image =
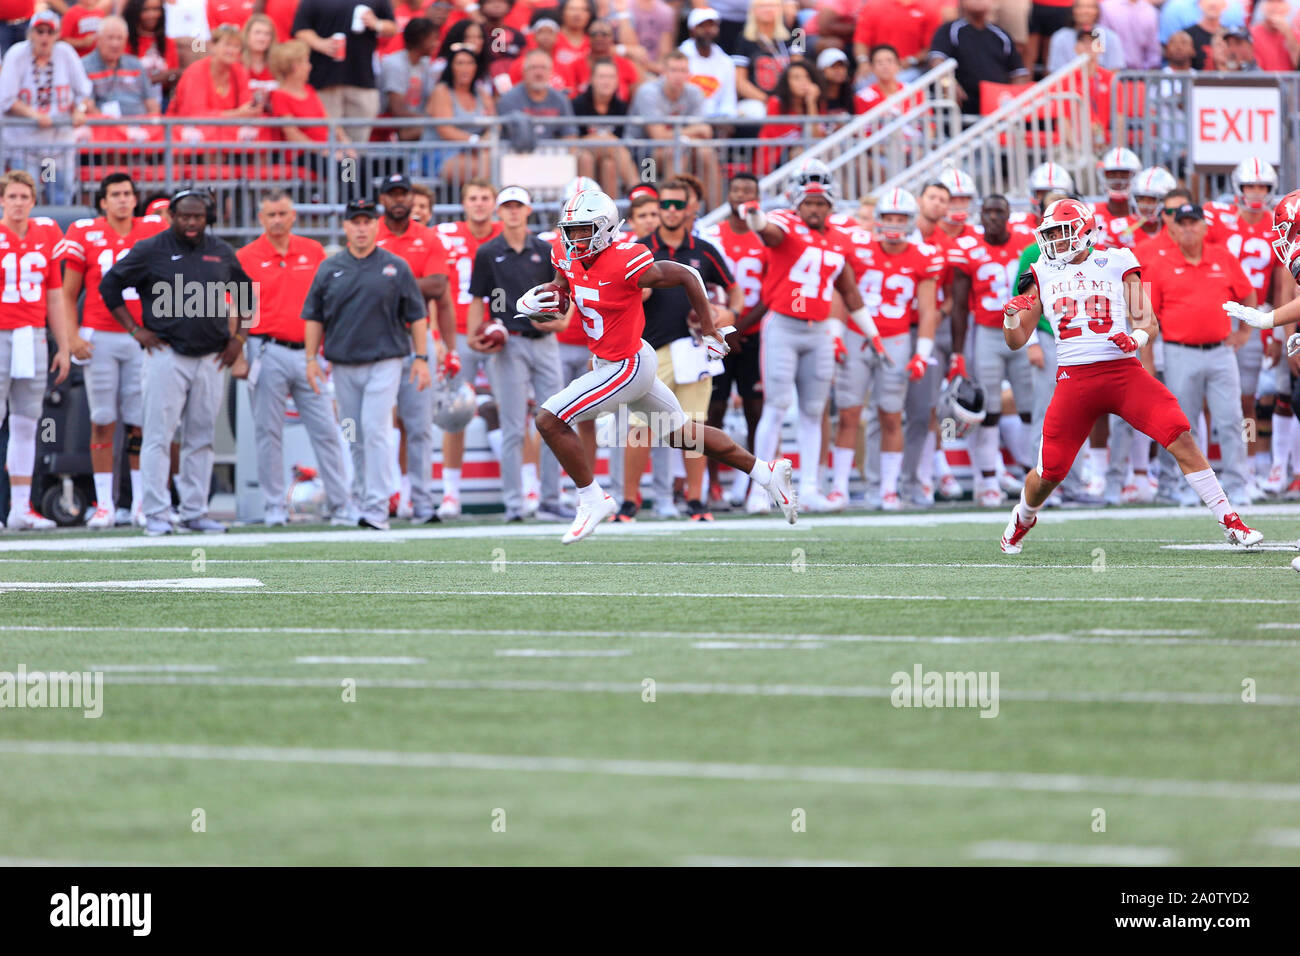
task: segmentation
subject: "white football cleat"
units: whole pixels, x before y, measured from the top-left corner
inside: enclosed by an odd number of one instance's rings
[[[1015,477],[1008,472],[1003,471],[998,477],[998,485],[1008,496],[1019,497],[1022,489],[1022,482],[1015,479]]]
[[[143,512],[142,504],[142,500],[138,500],[133,503],[131,510],[131,522],[135,527],[144,528],[148,522]]]
[[[881,503],[881,511],[902,511],[902,502],[900,496],[895,492],[887,492],[882,494]]]
[[[770,511],[772,500],[766,488],[753,481],[745,505],[746,512],[751,515],[760,514],[766,514]]]
[[[987,487],[978,494],[977,500],[979,505],[986,508],[994,508],[1001,507],[1005,502],[1005,497],[1000,489],[992,485]]]
[[[87,527],[93,529],[103,529],[116,527],[116,517],[114,513],[111,509],[97,505],[93,514],[87,521]]]
[[[1282,467],[1274,465],[1270,470],[1267,477],[1261,482],[1260,486],[1263,491],[1271,495],[1275,495],[1281,492],[1285,482],[1285,472]]]
[[[932,482],[926,482],[922,481],[920,485],[918,493],[918,500],[934,503],[936,489]]]
[[[1018,518],[1018,504],[1013,510],[1011,518],[1006,527],[1000,542],[1000,546],[1003,553],[1012,554],[1017,554],[1021,553],[1024,538],[1027,534],[1037,523],[1037,517],[1028,525],[1021,524]]]
[[[541,502],[538,490],[530,490],[524,496],[523,512],[525,516],[535,516],[539,511]]]
[[[444,495],[443,499],[436,512],[438,517],[443,520],[457,518],[461,516],[461,508],[458,499]]]
[[[6,527],[11,530],[52,530],[58,527],[56,523],[34,511],[29,505],[25,514],[11,508],[6,521]]]
[[[772,473],[770,483],[766,489],[767,495],[781,510],[789,524],[796,524],[799,503],[793,484],[792,462],[785,458],[769,463]],[[819,495],[822,502],[827,499]]]
[[[409,498],[402,498],[399,503],[395,517],[401,520],[411,520],[414,515],[413,507]]]
[[[964,490],[958,480],[951,474],[946,474],[940,480],[938,487],[938,492],[940,496],[947,500],[955,500],[961,498],[964,494]]]
[[[602,494],[601,500],[592,507],[580,501],[573,523],[561,540],[564,545],[574,543],[592,534],[600,524],[607,520],[618,511],[618,505],[609,494]]]
[[[833,505],[827,497],[818,490],[806,491],[801,490],[798,495],[803,510],[810,513],[828,513],[834,510]]]
[[[1103,498],[1105,490],[1105,482],[1104,477],[1094,477],[1089,479],[1085,482],[1084,493],[1090,497],[1095,498]]]
[[[1262,533],[1249,527],[1244,523],[1235,511],[1226,515],[1220,523],[1221,528],[1224,532],[1227,539],[1231,544],[1243,547],[1250,547],[1262,541],[1263,537]]]
[[[842,511],[846,508],[848,501],[848,496],[842,492],[833,489],[826,497],[829,511],[838,512]]]

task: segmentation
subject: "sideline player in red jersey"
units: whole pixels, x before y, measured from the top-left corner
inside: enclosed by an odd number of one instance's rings
[[[12,530],[51,530],[56,524],[31,508],[30,489],[35,460],[37,425],[42,412],[47,376],[46,324],[58,343],[58,350],[48,369],[56,373],[55,384],[60,384],[69,376],[71,330],[67,327],[56,248],[63,233],[51,218],[30,216],[36,202],[36,181],[26,171],[14,170],[0,176],[0,409],[8,402],[10,428],[6,464],[10,482],[11,506],[5,526]]]
[[[725,432],[689,420],[671,390],[658,380],[656,353],[643,339],[642,289],[683,287],[699,320],[701,334],[712,358],[724,357],[728,349],[725,339],[735,328],[715,330],[706,290],[698,271],[680,263],[655,260],[648,248],[638,243],[616,241],[622,225],[615,203],[605,193],[590,189],[578,193],[563,206],[558,225],[566,257],[552,251],[556,283],[572,297],[594,356],[591,370],[542,403],[536,422],[539,432],[577,486],[579,504],[573,524],[560,540],[568,545],[586,537],[617,510],[617,504],[596,482],[574,423],[624,408],[644,414],[654,437],[678,448],[694,448],[747,474],[770,494],[791,524],[797,519],[797,504],[792,483],[792,465],[787,459],[766,463],[738,446]],[[516,306],[520,313],[541,321],[554,319],[561,303],[556,292],[536,286],[521,296]]]
[[[1136,177],[1142,170],[1141,161],[1135,153],[1125,148],[1116,148],[1106,152],[1097,163],[1106,187],[1107,202],[1096,204],[1095,209],[1099,230],[1099,247],[1121,245],[1132,249],[1135,244],[1134,234],[1139,224],[1132,203],[1132,188]]]
[[[96,494],[96,507],[86,526],[93,529],[113,528],[116,522],[116,505],[112,493],[115,452],[113,442],[119,415],[125,426],[124,435],[129,462],[132,508],[131,520],[143,528],[144,520],[139,465],[141,443],[143,350],[107,310],[98,286],[105,272],[138,242],[167,228],[160,215],[133,217],[139,194],[129,173],[110,173],[100,182],[96,202],[100,217],[74,221],[55,250],[65,269],[62,289],[66,314],[75,317],[78,296],[86,289],[79,336],[71,341],[72,353],[77,361],[88,359],[87,390],[91,419],[90,453]],[[125,304],[138,324],[141,320],[139,296],[133,288],[124,291]]]
[[[1140,266],[1131,251],[1124,249],[1095,250],[1096,216],[1084,203],[1065,198],[1049,206],[1037,231],[1043,258],[1031,267],[1033,292],[1013,297],[1004,308],[1004,339],[1012,350],[1023,347],[1042,315],[1047,317],[1058,340],[1058,380],[1044,420],[1038,465],[1027,474],[1019,504],[1014,508],[999,545],[1004,553],[1017,554],[1048,496],[1066,476],[1082,444],[1100,415],[1115,413],[1165,447],[1177,462],[1188,482],[1214,514],[1229,543],[1245,546],[1257,544],[1264,536],[1245,525],[1228,500],[1216,476],[1190,432],[1190,426],[1172,393],[1144,369],[1134,354],[1159,330],[1141,281]]]

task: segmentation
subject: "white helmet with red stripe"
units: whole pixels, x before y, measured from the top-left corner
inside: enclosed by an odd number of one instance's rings
[[[979,198],[975,181],[971,175],[959,169],[949,167],[940,175],[938,181],[948,190],[950,198],[948,210],[945,216],[946,221],[959,224],[967,222]],[[957,204],[953,204],[952,200],[958,200]]]
[[[1116,148],[1104,153],[1098,164],[1106,185],[1109,199],[1117,202],[1130,199],[1132,181],[1142,168],[1140,159],[1134,152],[1125,148]]]
[[[1065,168],[1053,162],[1045,162],[1034,169],[1029,176],[1029,192],[1034,195],[1053,191],[1074,192],[1073,178]]]
[[[588,258],[604,250],[615,242],[623,224],[616,205],[610,197],[598,189],[587,189],[577,193],[563,205],[558,226],[566,256],[571,260],[576,261]],[[591,226],[590,236],[571,236],[572,229]]]
[[[1177,187],[1177,182],[1169,171],[1160,166],[1153,166],[1140,171],[1133,181],[1130,191],[1139,212],[1147,222],[1158,222],[1161,217],[1161,204],[1168,193]],[[1141,202],[1135,202],[1142,199],[1154,199],[1154,204],[1144,212]]]
[[[1295,278],[1300,282],[1300,190],[1294,190],[1282,198],[1275,208],[1273,214],[1273,228],[1276,238],[1270,243],[1280,262],[1287,267]]]
[[[588,190],[600,190],[600,185],[594,179],[584,176],[577,176],[566,184],[562,196],[562,202],[566,202],[574,197],[577,193]]]
[[[1264,211],[1274,203],[1278,179],[1275,169],[1268,163],[1258,158],[1248,158],[1236,166],[1231,175],[1231,183],[1238,209],[1256,212]],[[1262,185],[1268,187],[1268,193],[1262,197],[1246,198],[1242,188],[1250,185]]]
[[[895,188],[879,197],[875,210],[875,217],[872,223],[872,232],[879,241],[906,241],[915,229],[919,208],[916,198],[907,190]],[[908,217],[906,223],[884,223],[881,218],[887,215],[900,215]]]
[[[1061,266],[1092,245],[1096,237],[1096,218],[1094,212],[1082,202],[1068,198],[1055,201],[1045,210],[1042,220],[1035,232],[1043,258],[1051,264]]]
[[[820,196],[833,205],[835,197],[835,185],[833,175],[825,163],[819,160],[809,158],[802,161],[789,181],[786,192],[787,197],[792,207],[797,208],[806,199],[811,196]]]

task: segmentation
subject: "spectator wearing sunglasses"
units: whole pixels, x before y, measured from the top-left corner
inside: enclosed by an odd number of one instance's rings
[[[615,29],[608,21],[597,20],[591,23],[587,30],[589,45],[587,55],[566,65],[555,64],[556,73],[562,80],[570,95],[577,95],[586,90],[589,84],[593,65],[599,60],[607,60],[614,64],[618,75],[618,97],[628,103],[642,80],[641,72],[630,59],[619,54],[614,43]]]

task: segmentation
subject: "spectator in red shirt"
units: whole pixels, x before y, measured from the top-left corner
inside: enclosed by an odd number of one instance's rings
[[[103,17],[112,13],[113,0],[80,0],[74,5],[69,6],[60,23],[60,39],[70,44],[83,57],[87,56],[95,46],[98,31]]]
[[[524,56],[519,57],[511,66],[508,75],[513,86],[523,82],[523,62],[528,52],[534,49],[539,49],[551,56],[554,64],[559,31],[558,24],[548,16],[543,15],[534,22],[528,37]],[[561,91],[565,89],[565,78],[557,72],[553,72],[551,86]]]
[[[590,52],[590,44],[587,35],[587,29],[596,17],[595,5],[591,0],[563,0],[559,10],[559,23],[560,27],[555,49],[552,54],[557,74],[561,75],[576,62],[587,57]]]
[[[898,80],[901,64],[896,51],[889,44],[882,44],[870,50],[869,65],[877,81],[858,91],[855,100],[856,112],[865,113],[902,89],[904,84]],[[910,109],[913,102],[899,104],[902,109]],[[915,102],[919,104],[924,95],[918,92]]]
[[[307,82],[311,70],[310,49],[304,41],[291,40],[277,45],[270,54],[270,64],[277,86],[269,95],[269,110],[272,117],[292,117],[307,120],[328,120],[326,109],[318,94]],[[304,143],[324,143],[330,138],[328,122],[308,125],[289,125],[277,127],[273,135],[279,140]],[[335,141],[344,144],[350,142],[345,129],[335,127]],[[339,152],[339,157],[356,158],[356,150],[346,147]],[[307,154],[313,157],[309,162],[314,166],[319,165],[319,154]]]
[[[600,60],[610,60],[615,66],[619,78],[618,96],[628,103],[641,80],[641,75],[635,64],[628,58],[617,55],[614,42],[614,28],[608,21],[598,20],[592,22],[587,31],[590,47],[588,55],[574,62],[567,68],[558,67],[556,73],[564,79],[566,89],[572,97],[586,90],[590,79],[592,64]]]
[[[218,26],[231,25],[243,28],[254,13],[256,5],[256,0],[207,0],[207,17],[210,28],[215,30]]]
[[[775,93],[768,99],[768,116],[821,116],[821,91],[818,77],[812,64],[797,60],[787,67],[777,84]],[[760,139],[796,140],[811,137],[816,138],[826,134],[827,126],[821,123],[813,124],[800,122],[787,124],[771,124],[763,126],[759,136]],[[798,155],[800,148],[760,147],[754,163],[760,174],[765,174]]]
[[[867,0],[859,12],[854,38],[854,52],[858,63],[857,80],[865,79],[870,73],[870,51],[884,42],[896,48],[904,81],[908,81],[921,73],[930,42],[941,23],[938,0]]]
[[[161,102],[170,95],[180,77],[179,57],[176,43],[166,36],[164,0],[126,0],[122,15],[128,27],[127,53],[139,57],[151,81],[156,87],[155,98]]]
[[[1290,20],[1290,6],[1287,0],[1263,0],[1262,6],[1263,16],[1251,29],[1256,63],[1261,71],[1292,71],[1300,60],[1300,37]]]
[[[171,115],[190,117],[253,118],[262,114],[261,108],[253,103],[246,70],[241,62],[242,40],[236,27],[220,27],[212,34],[211,55],[192,63],[182,74],[167,112]]]
[[[293,38],[293,22],[298,6],[299,0],[259,0],[261,7],[260,11],[269,15],[276,27],[277,41],[281,43]]]
[[[253,13],[243,25],[243,52],[242,61],[248,73],[250,87],[254,101],[259,107],[266,108],[270,91],[275,88],[276,82],[270,67],[270,52],[277,43],[275,23],[265,13]]]
[[[527,39],[521,31],[506,22],[515,4],[513,0],[482,0],[479,11],[483,19],[482,25],[489,39],[487,58],[489,76],[493,79],[497,94],[503,93],[512,85],[508,77],[509,72],[515,61],[521,58],[527,46]]]

